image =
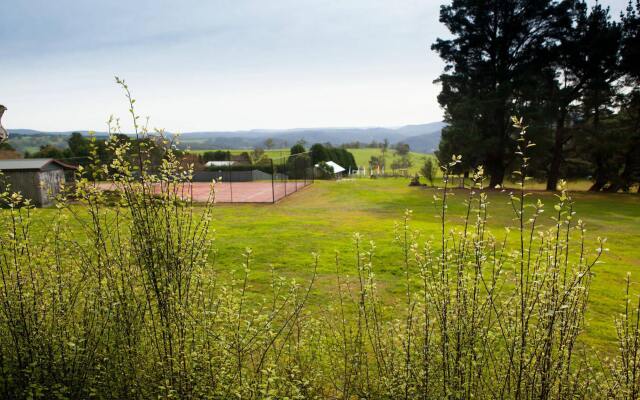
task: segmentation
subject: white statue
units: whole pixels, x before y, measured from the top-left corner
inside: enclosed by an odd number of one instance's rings
[[[7,110],[6,106],[0,105],[0,143],[1,143],[8,139],[8,132],[3,128],[1,123],[1,119],[3,115],[5,110]]]

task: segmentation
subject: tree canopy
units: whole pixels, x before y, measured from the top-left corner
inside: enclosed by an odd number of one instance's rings
[[[509,117],[516,115],[524,117],[532,139],[538,146],[533,152],[531,167],[533,176],[547,180],[548,189],[555,190],[559,179],[577,175],[593,178],[592,190],[612,190],[627,189],[638,181],[633,172],[639,156],[627,149],[637,148],[638,126],[638,13],[640,1],[630,5],[617,22],[613,19],[608,9],[597,3],[591,7],[581,0],[453,0],[450,4],[441,6],[440,20],[452,34],[451,38],[437,40],[432,47],[445,62],[445,69],[437,80],[442,87],[438,100],[445,112],[446,123],[437,155],[442,163],[446,162],[454,155],[462,155],[462,163],[456,166],[460,173],[482,164],[490,176],[490,186],[500,185],[513,169],[515,143]]]

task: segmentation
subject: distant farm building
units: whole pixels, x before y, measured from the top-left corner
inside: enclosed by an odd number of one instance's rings
[[[0,179],[0,190],[5,191],[7,184],[10,184],[12,192],[20,192],[25,199],[30,199],[33,205],[40,207],[48,205],[52,203],[55,196],[59,193],[61,184],[67,182],[66,176],[72,177],[76,167],[48,158],[42,158],[40,159],[24,159],[0,160],[0,170],[3,175]]]
[[[231,166],[235,164],[235,161],[208,161],[207,163],[206,161],[205,167],[211,168],[212,167],[227,167]]]
[[[335,177],[342,177],[343,173],[347,170],[338,164],[332,161],[328,161],[324,163],[324,164],[329,167],[332,171]],[[320,167],[320,164],[316,164],[315,167],[318,168]]]

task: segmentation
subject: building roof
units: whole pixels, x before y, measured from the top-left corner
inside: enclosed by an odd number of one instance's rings
[[[231,166],[235,164],[235,161],[209,161],[205,163],[205,166],[209,167],[214,166]]]
[[[42,170],[43,168],[51,163],[55,163],[64,169],[77,169],[75,166],[66,164],[57,160],[50,158],[35,158],[33,159],[20,159],[0,160],[0,171],[17,170]]]
[[[325,162],[325,164],[332,168],[334,174],[335,174],[346,171],[346,169],[336,163],[332,161],[329,161]],[[314,165],[317,167],[320,165],[318,164]]]

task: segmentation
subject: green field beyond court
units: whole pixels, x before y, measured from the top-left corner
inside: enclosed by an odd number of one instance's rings
[[[381,149],[375,148],[351,148],[346,149],[353,154],[358,166],[369,168],[369,162],[372,156],[380,157],[382,156]],[[411,174],[418,173],[426,157],[433,157],[433,155],[429,154],[414,152],[410,152],[410,160],[412,164],[408,171]],[[288,156],[290,153],[290,149],[265,149],[265,154],[272,159]],[[387,165],[391,164],[394,158],[394,149],[389,149],[385,157]],[[243,152],[250,152],[254,150],[250,149],[230,149],[229,151],[233,154],[239,154]],[[194,153],[201,154],[207,151],[216,151],[214,150],[190,150]]]

